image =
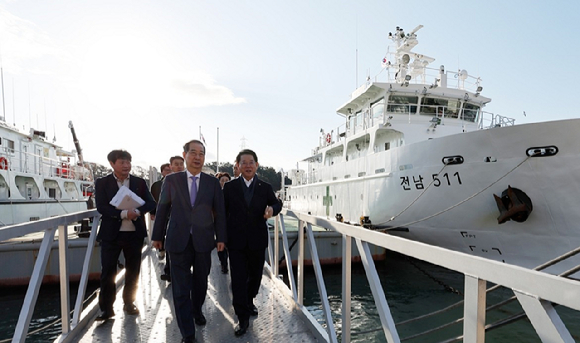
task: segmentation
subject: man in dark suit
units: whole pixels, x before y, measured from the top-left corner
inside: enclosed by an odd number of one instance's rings
[[[193,342],[195,338],[195,325],[206,325],[206,320],[202,312],[202,306],[206,297],[208,277],[211,266],[211,251],[217,246],[218,252],[224,249],[226,238],[226,227],[223,194],[218,179],[202,172],[205,156],[205,147],[199,140],[192,140],[184,145],[183,155],[186,162],[186,171],[168,175],[163,183],[152,236],[153,247],[159,249],[163,235],[166,231],[165,248],[170,255],[172,288],[176,318],[183,338],[182,342]],[[193,276],[190,270],[193,266]]]
[[[126,150],[112,150],[107,157],[113,171],[110,175],[97,179],[95,185],[95,193],[97,209],[102,216],[97,238],[101,243],[101,277],[100,282],[99,305],[102,312],[96,320],[106,320],[114,316],[113,306],[116,296],[115,278],[117,273],[117,262],[122,250],[125,260],[125,285],[123,290],[124,310],[127,314],[136,315],[140,312],[134,304],[140,270],[143,241],[147,234],[144,215],[155,208],[155,202],[144,179],[129,174],[131,169],[131,156]],[[121,211],[109,203],[122,185],[126,186],[145,201],[144,205],[140,207]]]
[[[161,165],[160,169],[162,177],[161,179],[155,182],[151,185],[151,193],[155,201],[158,202],[162,184],[164,179],[166,175],[170,174],[172,172],[171,168],[170,163],[165,163]],[[150,214],[151,220],[155,220],[155,209],[150,212]]]
[[[162,184],[166,175],[170,174],[172,171],[170,163],[163,163],[160,168],[162,178],[151,185],[151,193],[155,201],[158,202]],[[169,270],[169,264],[166,260],[166,264],[164,269],[164,273],[160,277],[162,280],[170,282]],[[158,256],[159,260],[163,260],[165,257],[165,249],[163,248],[158,251]],[[150,217],[153,222],[155,219],[156,209],[155,209],[150,212]]]
[[[257,315],[258,311],[253,302],[259,290],[265,258],[265,250],[268,245],[268,229],[266,220],[280,212],[281,206],[276,197],[270,184],[258,179],[256,172],[259,166],[257,156],[254,151],[247,149],[241,151],[236,158],[236,163],[239,167],[242,176],[224,184],[224,196],[227,220],[228,249],[230,264],[234,309],[238,319],[238,325],[235,329],[235,335],[240,336],[246,333],[249,326],[249,317]]]

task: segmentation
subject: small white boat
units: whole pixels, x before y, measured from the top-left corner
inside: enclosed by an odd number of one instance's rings
[[[431,244],[525,267],[534,267],[580,246],[580,212],[576,208],[580,198],[580,148],[577,142],[580,119],[576,119],[517,125],[513,119],[485,112],[483,107],[492,100],[483,95],[482,80],[463,70],[449,71],[442,65],[436,69],[428,66],[436,59],[415,51],[418,27],[408,34],[400,28],[389,35],[396,47],[383,59],[383,71],[373,80],[369,77],[336,112],[345,120],[345,124],[326,133],[323,129],[311,156],[302,161],[309,166],[288,172],[293,184],[287,189],[286,205],[293,210],[336,219]],[[580,264],[580,257],[576,256],[546,270],[555,274]]]
[[[0,121],[0,226],[15,224],[63,214],[86,210],[89,199],[92,193],[93,183],[92,174],[89,169],[77,162],[75,154],[64,150],[57,145],[46,140],[45,133],[31,129],[29,134],[21,133],[16,129],[7,125],[4,121]]]
[[[2,120],[0,124],[0,227],[15,224],[86,210],[91,207],[90,201],[93,190],[93,175],[84,165],[72,123],[69,124],[79,155],[78,163],[76,154],[64,150],[57,145],[47,141],[44,133],[31,129],[29,134],[25,134],[8,125]],[[0,286],[11,286],[26,285],[29,281],[43,235],[33,234],[0,243],[0,259],[5,262],[4,267],[0,269]],[[71,279],[79,278],[86,248],[87,238],[78,238],[78,233],[70,229],[71,265]],[[54,241],[51,254],[56,257],[50,260],[43,281],[49,283],[53,282],[58,283],[58,254],[57,241]],[[100,271],[98,255],[99,250],[95,249],[97,255],[91,266],[91,278],[98,278]],[[83,223],[82,227],[89,231],[88,223]]]

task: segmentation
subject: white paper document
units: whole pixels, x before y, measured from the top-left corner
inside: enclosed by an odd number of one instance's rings
[[[114,206],[120,210],[126,210],[139,208],[145,204],[145,201],[127,187],[126,186],[122,186],[110,202],[110,204]]]

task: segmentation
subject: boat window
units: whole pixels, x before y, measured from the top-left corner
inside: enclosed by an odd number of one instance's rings
[[[415,96],[391,95],[388,99],[387,111],[390,113],[408,114],[410,113],[415,114],[417,109],[418,98],[419,97]]]
[[[480,107],[477,105],[472,104],[468,103],[465,103],[464,106],[463,115],[463,119],[467,121],[474,122],[475,122],[476,119],[479,112]]]
[[[378,101],[372,104],[371,105],[371,114],[374,122],[382,116],[384,111],[384,98],[383,98]]]
[[[458,118],[458,115],[461,104],[460,100],[454,99],[432,98],[426,97],[421,100],[421,107],[420,114],[425,115],[436,115],[451,118]]]
[[[356,113],[355,123],[357,128],[358,128],[362,127],[363,123],[363,120],[362,111],[360,111]]]
[[[11,153],[14,153],[14,141],[7,139],[5,139],[4,146],[7,151]]]

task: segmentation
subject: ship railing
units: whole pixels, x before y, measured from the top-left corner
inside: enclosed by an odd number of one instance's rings
[[[61,312],[61,326],[62,336],[66,336],[74,328],[80,324],[85,325],[92,317],[93,313],[89,310],[83,312],[83,305],[89,274],[89,268],[96,240],[96,236],[100,215],[97,210],[93,209],[30,222],[8,226],[0,228],[0,242],[33,233],[44,232],[32,274],[11,343],[22,343],[26,340],[31,320],[38,297],[40,288],[52,248],[55,236],[58,231],[58,251],[60,286]],[[72,319],[70,315],[70,288],[68,260],[69,250],[68,227],[88,218],[92,218],[92,228],[87,242],[87,246]]]
[[[319,149],[333,144],[337,142],[343,141],[347,136],[353,134],[348,132],[349,127],[346,123],[341,125],[340,125],[334,129],[331,129],[330,132],[326,132],[323,130],[321,130],[321,134],[319,140],[319,146],[313,151],[313,155],[314,154],[318,153]]]
[[[340,233],[342,237],[342,290],[341,319],[341,343],[351,342],[351,273],[352,243],[354,241],[359,252],[387,342],[392,343],[401,341],[375,266],[369,246],[371,244],[464,274],[463,327],[463,336],[451,338],[448,342],[460,340],[479,343],[485,342],[486,326],[486,283],[490,282],[513,290],[514,294],[542,341],[559,342],[574,342],[573,338],[554,308],[558,304],[580,312],[580,289],[578,281],[458,252],[386,234],[385,233],[285,209],[275,219],[274,236],[268,249],[269,261],[273,275],[279,275],[278,255],[280,256],[279,238],[280,234],[289,285],[295,304],[304,312],[308,312],[304,305],[304,269],[305,249],[309,248],[321,302],[324,328],[320,323],[319,328],[327,342],[337,343],[338,339],[313,233],[313,225]],[[284,220],[285,216],[298,219],[298,239],[297,278],[294,277],[293,268]],[[570,272],[577,272],[579,268],[575,268]]]
[[[515,119],[511,118],[485,111],[482,111],[482,114],[480,118],[479,127],[481,129],[485,129],[498,127],[511,126],[515,125]]]
[[[428,84],[433,87],[444,85],[448,88],[453,88],[461,90],[466,90],[475,93],[482,90],[480,88],[482,81],[480,77],[468,75],[465,70],[451,71],[453,70],[444,70],[443,76],[446,80],[441,80],[440,68],[425,67],[419,68],[409,68],[406,72],[407,79],[403,80],[398,79],[400,71],[398,65],[391,65],[382,69],[374,78],[374,82],[384,82],[382,75],[383,71],[386,73],[386,81],[391,83],[400,82],[408,82],[408,84]],[[360,87],[364,87],[370,84],[371,79],[367,78],[366,82]]]
[[[6,160],[6,167],[2,166],[2,168],[11,171],[43,176],[43,177],[56,178],[62,178],[74,180],[80,180],[88,178],[84,174],[81,167],[76,165],[74,161],[55,159],[46,157],[41,154],[31,152],[8,149],[4,149],[0,156]]]

